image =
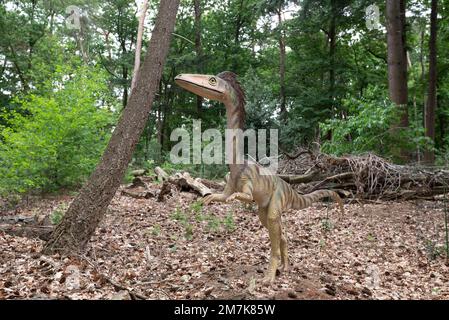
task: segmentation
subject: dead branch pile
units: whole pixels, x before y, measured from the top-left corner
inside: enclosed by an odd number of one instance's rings
[[[449,192],[449,169],[411,165],[396,165],[382,158],[370,153],[357,156],[335,157],[320,153],[302,152],[295,158],[291,155],[281,158],[279,174],[281,178],[292,184],[302,193],[308,193],[318,189],[334,189],[344,196],[355,197],[361,199],[389,200],[404,199],[433,199],[435,195],[442,194]]]
[[[122,194],[128,196],[135,198],[145,199],[152,198],[157,196],[158,201],[164,201],[166,196],[172,193],[172,188],[174,187],[181,191],[191,191],[198,194],[203,197],[212,193],[213,190],[224,188],[222,184],[204,179],[196,178],[197,179],[192,178],[188,172],[177,172],[172,175],[167,174],[161,167],[155,167],[154,172],[158,181],[163,183],[157,195],[150,187],[151,183],[155,178],[143,176],[146,172],[143,170],[138,170],[134,171],[135,178],[131,184],[122,190]]]

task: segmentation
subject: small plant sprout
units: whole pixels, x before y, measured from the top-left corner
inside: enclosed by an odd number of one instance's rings
[[[198,214],[202,212],[203,207],[203,203],[200,201],[197,201],[193,202],[190,206],[190,208],[194,214]]]
[[[226,216],[223,220],[223,224],[225,228],[227,231],[232,232],[235,230],[235,224],[232,212],[229,211]]]
[[[50,215],[50,220],[53,225],[55,225],[59,224],[63,217],[65,212],[68,208],[67,204],[64,203],[59,205],[58,206]]]
[[[209,231],[214,232],[218,232],[220,228],[220,220],[212,214],[211,214],[207,216],[207,220],[208,222],[207,227]]]
[[[151,230],[151,234],[155,236],[156,236],[160,235],[161,231],[161,226],[158,224],[157,224],[153,226]]]

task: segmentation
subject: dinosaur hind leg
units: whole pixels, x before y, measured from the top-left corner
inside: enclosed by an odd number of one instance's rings
[[[280,242],[281,258],[282,270],[285,272],[287,272],[289,268],[288,246],[286,236],[281,230],[281,238]]]
[[[259,207],[259,209],[258,213],[259,219],[262,225],[266,228],[268,228],[267,222],[268,214],[268,207]]]
[[[267,218],[267,226],[269,233],[271,248],[270,263],[265,277],[264,282],[269,283],[274,282],[277,270],[280,265],[281,261],[281,241],[282,231],[281,233],[280,204],[278,198],[275,196],[273,196],[268,207]]]
[[[283,234],[281,229],[281,240],[280,245],[282,270],[286,272],[287,270],[288,272],[289,264],[288,251],[287,240],[285,234]],[[268,221],[267,223],[268,215],[268,207],[259,207],[259,210],[258,215],[260,220],[262,224],[265,228],[268,228]]]

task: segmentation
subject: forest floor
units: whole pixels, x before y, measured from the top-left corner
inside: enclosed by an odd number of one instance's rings
[[[213,204],[203,208],[196,203],[197,196],[187,192],[177,192],[163,202],[158,202],[154,199],[135,199],[121,194],[122,187],[117,193],[89,246],[89,251],[82,257],[39,256],[44,241],[13,236],[0,232],[0,299],[126,299],[138,296],[153,299],[449,299],[449,269],[445,255],[444,215],[442,202],[421,201],[393,203],[389,202],[365,204],[345,204],[345,213],[342,217],[333,203],[319,203],[305,210],[284,212],[283,223],[288,236],[291,267],[289,272],[280,274],[272,286],[266,286],[260,283],[268,264],[269,252],[268,232],[260,225],[255,208],[245,207],[241,203]],[[68,205],[74,196],[46,196],[2,215],[48,215]],[[152,183],[151,187],[157,193],[161,185]]]

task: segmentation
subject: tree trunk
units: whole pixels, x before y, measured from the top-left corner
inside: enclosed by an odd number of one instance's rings
[[[124,109],[126,108],[128,101],[128,95],[129,97],[128,90],[128,68],[124,63],[122,66],[122,71],[123,87],[122,104]]]
[[[100,162],[88,182],[84,185],[76,199],[72,203],[61,222],[57,227],[44,247],[43,253],[48,254],[57,252],[68,253],[83,251],[105,213],[120,184],[132,156],[133,152],[147,121],[155,95],[158,89],[166,57],[168,53],[171,36],[174,29],[179,0],[163,0],[160,4],[159,10],[149,47],[142,69],[138,76],[136,88],[130,97],[128,105],[123,112]]]
[[[280,62],[279,74],[280,76],[280,116],[282,121],[286,121],[286,104],[285,81],[285,73],[286,51],[285,38],[283,30],[282,7],[280,6],[277,13],[278,15],[279,38]]]
[[[437,102],[437,96],[436,92],[437,82],[437,16],[437,0],[432,0],[431,5],[431,22],[430,29],[429,52],[429,82],[427,104],[426,103],[425,122],[426,136],[435,142],[435,113]],[[424,152],[424,161],[429,164],[433,164],[435,160],[435,155],[433,150]]]
[[[335,94],[335,64],[336,42],[336,36],[337,30],[336,32],[337,5],[336,0],[331,0],[331,17],[329,31],[329,59],[330,63],[329,74],[329,89],[330,97],[331,111],[333,115],[335,112],[334,108],[335,108],[334,104]]]
[[[144,28],[146,14],[148,7],[148,0],[144,0],[144,1],[141,8],[140,7],[141,13],[139,20],[138,32],[136,44],[135,58],[134,67],[134,74],[132,79],[131,88],[131,92],[133,91],[136,85],[138,74],[139,73],[141,57]]]
[[[387,0],[386,4],[387,18],[387,36],[388,58],[388,79],[390,99],[396,104],[401,111],[400,123],[395,125],[395,127],[403,129],[408,128],[408,110],[407,106],[408,98],[407,75],[407,58],[406,49],[405,26],[405,0]],[[405,150],[400,151],[402,158],[406,159],[407,155]]]
[[[201,31],[202,33],[201,18],[202,14],[201,7],[201,0],[194,0],[194,10],[195,18],[194,22],[195,28],[195,47],[197,63],[197,73],[202,74],[204,69],[203,66],[203,54],[202,50]],[[203,99],[201,96],[197,95],[197,113],[199,117],[202,111]]]

